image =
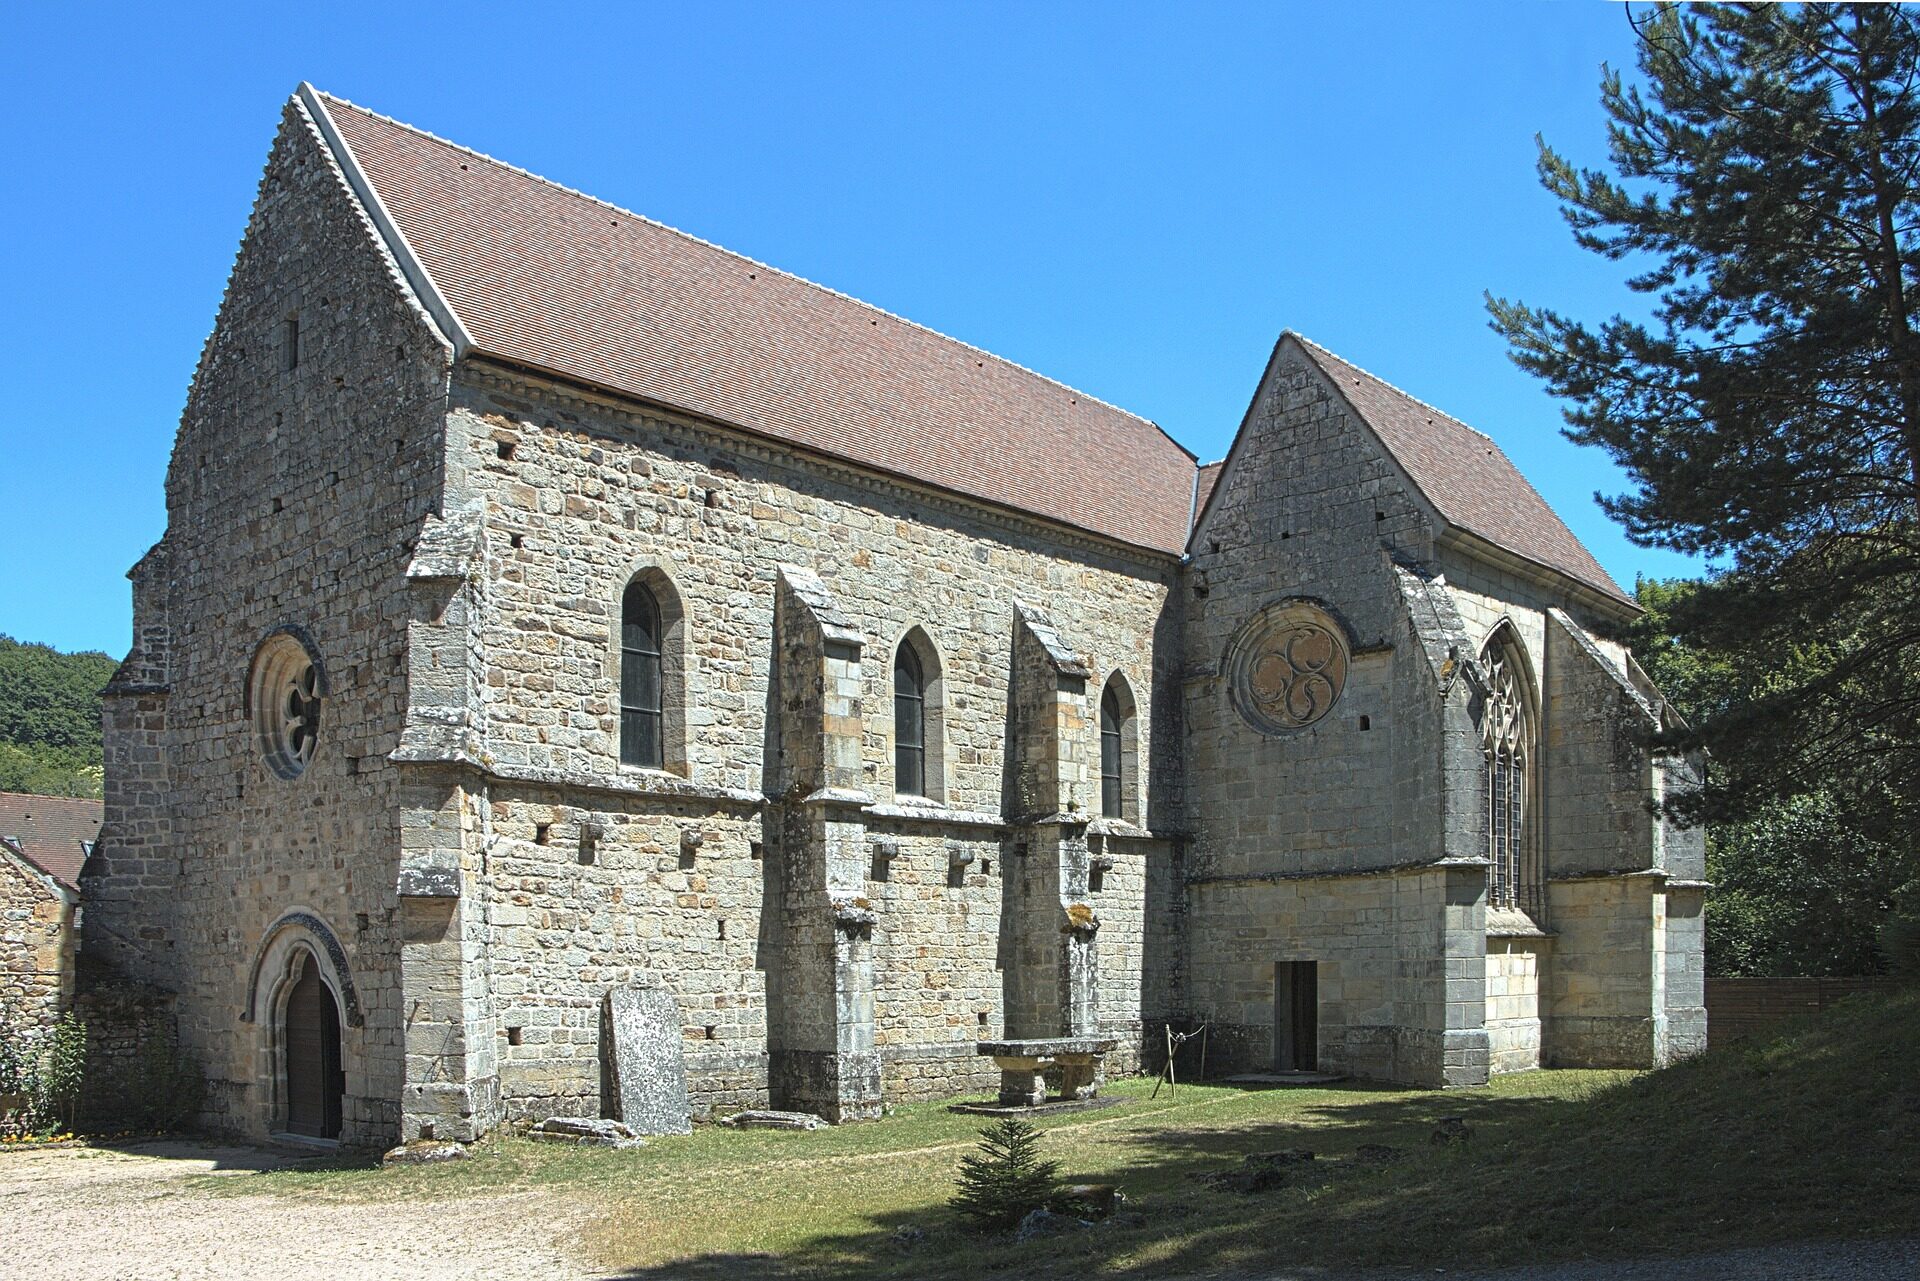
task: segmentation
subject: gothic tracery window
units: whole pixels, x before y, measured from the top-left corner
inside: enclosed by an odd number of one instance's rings
[[[1536,742],[1532,695],[1524,662],[1509,628],[1502,626],[1489,639],[1480,658],[1489,686],[1482,724],[1487,773],[1487,851],[1490,864],[1488,907],[1522,910],[1537,915],[1543,908],[1533,800],[1533,777]]]

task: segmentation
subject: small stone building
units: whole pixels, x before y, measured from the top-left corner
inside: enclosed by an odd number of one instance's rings
[[[992,1085],[982,1040],[1111,1037],[1110,1072],[1150,1061],[1166,1027],[1210,1023],[1214,1069],[1318,1068],[1411,1083],[1468,1085],[1536,1064],[1653,1066],[1701,1045],[1701,842],[1653,818],[1647,802],[1693,775],[1642,747],[1667,708],[1608,630],[1636,609],[1488,438],[1290,333],[1281,337],[1228,458],[1206,467],[1152,423],[950,338],[304,87],[288,102],[220,313],[190,390],[167,478],[167,533],[134,568],[135,645],[107,695],[107,830],[87,880],[90,956],[119,975],[172,990],[184,1043],[209,1068],[208,1123],[249,1135],[285,1129],[362,1144],[479,1135],[506,1118],[601,1111],[607,993],[637,983],[673,993],[695,1108],[795,1106],[839,1121]]]
[[[85,859],[91,854],[102,823],[102,804],[99,800],[0,792],[0,1028],[16,1031],[50,1028],[70,1006],[74,994],[79,878]]]

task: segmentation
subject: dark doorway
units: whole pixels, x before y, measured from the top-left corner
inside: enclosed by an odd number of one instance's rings
[[[327,1139],[339,1138],[344,1080],[341,1058],[340,1022],[335,999],[310,960],[289,994],[285,1015],[284,1053],[287,1100],[287,1130],[291,1133]]]
[[[1274,1071],[1317,1071],[1317,961],[1276,962],[1274,992]]]

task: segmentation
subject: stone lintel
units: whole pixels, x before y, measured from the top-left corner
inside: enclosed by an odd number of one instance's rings
[[[1547,878],[1549,884],[1613,880],[1647,880],[1668,881],[1668,875],[1663,869],[1642,867],[1574,872],[1552,875]],[[1681,882],[1682,885],[1691,886],[1706,884],[1703,882]]]
[[[483,768],[489,782],[534,785],[620,796],[641,796],[677,801],[704,802],[723,807],[758,808],[776,800],[758,791],[704,785],[661,770],[625,768],[616,774],[548,769],[492,763]]]
[[[996,814],[950,808],[937,802],[927,801],[896,801],[892,803],[875,802],[865,807],[869,816],[879,820],[1002,829],[1007,826],[1007,820]]]
[[[1246,885],[1420,874],[1435,870],[1486,868],[1491,865],[1485,857],[1441,857],[1366,868],[1310,870],[1249,874],[1230,874],[1188,877],[1184,883],[1191,888],[1215,885]]]
[[[998,1058],[1021,1058],[1046,1059],[1069,1055],[1095,1055],[1110,1052],[1118,1043],[1117,1038],[1090,1037],[1075,1037],[1032,1038],[977,1042],[975,1046],[976,1054]]]

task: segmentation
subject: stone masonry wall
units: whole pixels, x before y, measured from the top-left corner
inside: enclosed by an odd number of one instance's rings
[[[75,896],[45,874],[5,848],[0,848],[0,1027],[13,1034],[52,1027],[73,997]]]
[[[1453,769],[1464,712],[1441,697],[1445,656],[1430,656],[1395,564],[1421,565],[1433,554],[1433,520],[1390,459],[1328,381],[1284,339],[1271,363],[1196,536],[1185,632],[1188,813],[1194,835],[1187,934],[1188,1004],[1195,1019],[1217,1018],[1227,1061],[1252,1069],[1272,1063],[1276,961],[1319,962],[1322,1065],[1362,1075],[1440,1084],[1485,1079],[1484,942],[1464,921],[1482,910],[1468,881],[1485,886],[1480,866],[1417,874],[1354,876],[1470,855],[1475,778]],[[1352,653],[1344,690],[1328,714],[1308,727],[1268,736],[1250,726],[1233,707],[1225,667],[1237,631],[1263,607],[1291,598],[1317,602],[1341,624]]]
[[[398,741],[405,701],[405,570],[415,536],[437,501],[447,348],[428,326],[300,108],[287,109],[217,321],[188,398],[167,478],[168,532],[152,558],[164,568],[136,585],[136,648],[106,718],[109,781],[100,873],[89,886],[88,936],[126,977],[175,990],[182,1043],[209,1071],[208,1123],[258,1137],[278,1123],[276,1037],[265,992],[248,1023],[250,969],[271,925],[291,908],[311,912],[338,938],[365,1020],[344,1030],[347,1142],[381,1144],[398,1132],[402,1037],[394,897],[398,812],[390,753]],[[265,768],[244,703],[250,665],[263,637],[288,624],[302,629],[317,650],[327,686],[316,755],[302,776],[288,781]]]
[[[1429,762],[1415,726],[1400,725],[1394,703],[1395,636],[1405,627],[1389,556],[1423,560],[1431,552],[1432,528],[1381,449],[1319,374],[1284,343],[1270,368],[1197,533],[1186,611],[1186,722],[1189,756],[1186,776],[1196,875],[1343,872],[1439,856],[1438,830],[1433,822],[1396,823],[1397,809],[1423,810],[1437,781],[1431,768],[1397,770],[1394,756],[1405,744]],[[1328,716],[1307,728],[1271,738],[1258,733],[1233,710],[1221,669],[1234,633],[1263,606],[1288,597],[1321,601],[1345,627],[1354,656],[1343,695]]]
[[[1532,1069],[1542,1066],[1541,975],[1550,953],[1550,940],[1489,938],[1486,959],[1486,1013],[1491,1072],[1499,1073]]]
[[[496,800],[516,795],[506,779],[552,780],[541,801],[610,826],[609,848],[593,869],[553,864],[534,877],[503,858],[493,863],[488,949],[495,976],[495,1034],[522,1028],[501,1062],[508,1111],[536,1111],[550,1097],[590,1109],[598,1072],[576,1046],[601,991],[643,966],[680,999],[697,1103],[708,1108],[766,1102],[769,1004],[783,999],[769,975],[783,939],[762,911],[775,892],[767,862],[779,839],[754,805],[789,781],[770,763],[793,751],[771,711],[774,587],[783,563],[813,569],[864,646],[864,739],[854,765],[865,804],[864,898],[873,905],[874,1038],[887,1100],[930,1098],[987,1086],[995,1077],[973,1043],[1004,1034],[1003,897],[1016,834],[1006,747],[1016,600],[1048,612],[1103,674],[1122,670],[1136,698],[1146,825],[1161,814],[1156,781],[1168,758],[1154,753],[1155,652],[1171,656],[1166,617],[1173,566],[948,503],[664,416],[645,416],[543,384],[507,381],[476,367],[456,388],[450,431],[450,503],[482,512],[492,555],[483,638],[485,746]],[[626,582],[643,569],[674,602],[682,743],[668,745],[666,774],[618,765],[618,606]],[[1165,1018],[1172,980],[1146,977],[1149,868],[1169,862],[1172,847],[1134,828],[1107,841],[1116,853],[1101,890],[1099,1023],[1136,1041],[1144,1018]],[[941,717],[939,804],[893,794],[892,683],[894,647],[918,626],[935,652]],[[727,799],[691,869],[678,866],[674,791]],[[515,858],[563,858],[530,850],[522,804],[510,800]],[[535,1043],[534,1029],[550,1019],[582,1029]],[[1070,798],[1085,812],[1098,807],[1097,777]],[[1080,757],[1097,760],[1097,722],[1087,721]],[[1123,1070],[1138,1060],[1131,1042],[1115,1060]],[[1163,880],[1155,920],[1171,919]]]

